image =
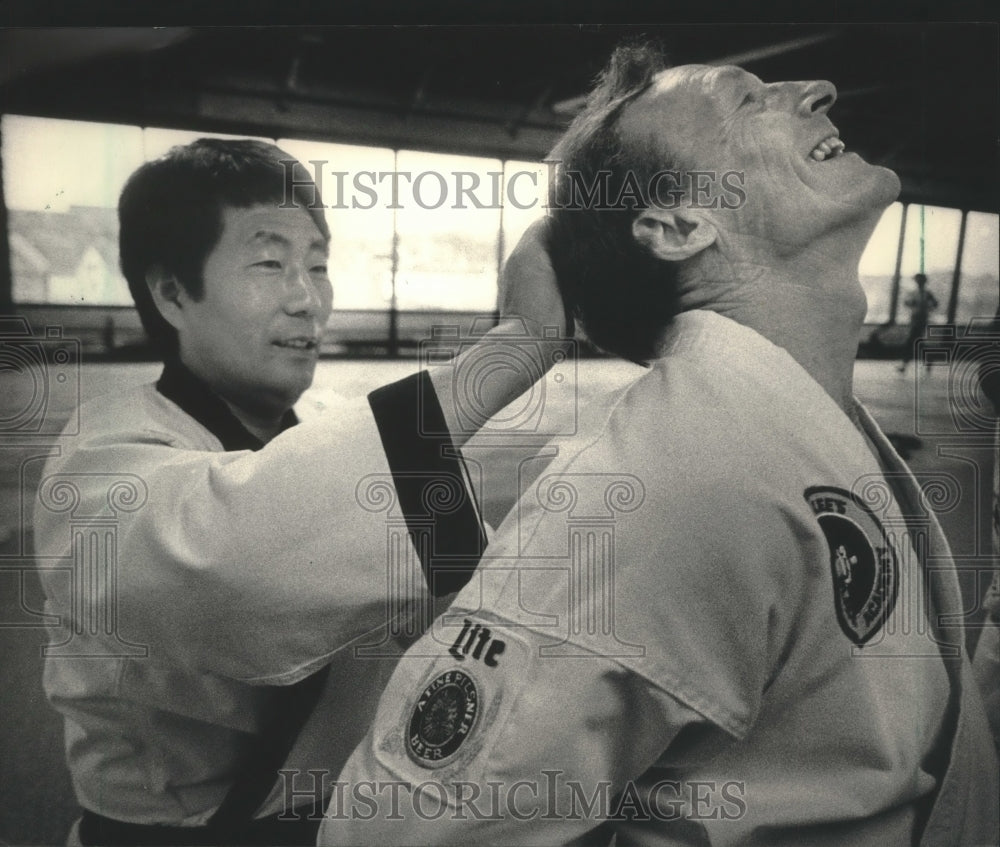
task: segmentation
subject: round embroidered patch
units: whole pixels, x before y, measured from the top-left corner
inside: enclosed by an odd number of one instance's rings
[[[427,685],[419,697],[413,709],[409,723],[406,745],[408,754],[421,767],[434,768],[444,765],[455,755],[474,727],[479,710],[479,693],[473,679],[462,671],[452,670],[440,675]]]
[[[899,586],[899,569],[896,552],[876,516],[848,491],[832,488],[809,488],[805,494],[812,507],[829,546],[836,615],[842,631],[858,646],[862,646],[872,639],[881,628],[895,607]]]

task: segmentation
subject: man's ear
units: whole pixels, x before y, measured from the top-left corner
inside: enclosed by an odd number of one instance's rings
[[[179,329],[184,320],[183,308],[188,299],[187,293],[174,274],[169,272],[163,266],[155,265],[146,272],[146,282],[156,307],[164,319],[175,329]]]
[[[637,242],[657,258],[667,261],[680,261],[691,257],[715,242],[718,232],[708,217],[695,210],[687,209],[662,209],[653,207],[643,210],[632,223],[632,233]]]

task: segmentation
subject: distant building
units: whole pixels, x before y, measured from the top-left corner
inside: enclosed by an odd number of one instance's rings
[[[73,206],[64,212],[9,209],[10,248],[14,299],[19,303],[71,304],[76,305],[131,305],[132,301],[127,284],[118,269],[118,227],[116,211],[110,208]]]

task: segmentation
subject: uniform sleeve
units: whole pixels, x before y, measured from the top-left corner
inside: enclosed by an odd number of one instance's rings
[[[712,481],[673,486],[626,470],[613,473],[581,470],[543,478],[496,534],[483,565],[446,615],[403,657],[381,699],[375,722],[340,776],[320,832],[320,844],[565,843],[602,823],[601,804],[585,813],[595,799],[629,792],[652,765],[669,766],[683,738],[710,737],[713,751],[746,737],[760,712],[763,695],[792,636],[800,587],[786,574],[824,563],[824,549],[799,533],[781,509],[736,488],[715,490]],[[709,750],[684,743],[685,757]],[[625,467],[612,460],[602,460],[601,467]]]
[[[433,638],[419,644],[402,660],[381,701],[372,730],[340,774],[319,833],[319,845],[562,844],[596,829],[606,818],[627,781],[648,769],[684,727],[708,723],[701,715],[616,662],[589,654],[544,661],[537,656],[538,641],[501,621],[479,614],[467,617],[473,644],[461,660],[446,651],[434,659],[419,657],[420,649],[433,649]],[[489,635],[477,659],[473,658],[482,633]]]
[[[104,638],[112,652],[122,644],[148,649],[148,655],[252,683],[292,683],[321,665],[332,653],[374,631],[428,598],[424,573],[440,558],[452,569],[451,588],[471,571],[474,550],[435,547],[439,520],[465,542],[479,529],[463,480],[439,437],[418,467],[423,489],[399,492],[399,456],[388,456],[383,441],[385,408],[363,403],[292,427],[259,451],[218,452],[192,448],[151,414],[139,426],[125,422],[82,437],[44,471],[35,511],[36,546],[52,611]],[[421,438],[415,414],[403,415],[397,404],[397,446],[405,443],[402,433],[409,425],[411,442]],[[394,389],[415,404],[415,377]],[[419,527],[419,545],[415,547],[406,528]],[[433,389],[421,400],[435,403]]]

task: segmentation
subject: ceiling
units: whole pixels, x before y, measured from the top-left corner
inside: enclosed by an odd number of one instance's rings
[[[904,198],[991,211],[998,209],[998,29],[996,24],[769,24],[634,26],[229,27],[14,29],[0,31],[0,111],[285,137],[294,136],[520,158],[544,156],[617,41],[640,34],[662,42],[672,63],[736,63],[767,80],[826,78],[837,84],[840,94],[832,116],[849,148],[896,170],[904,180]]]

